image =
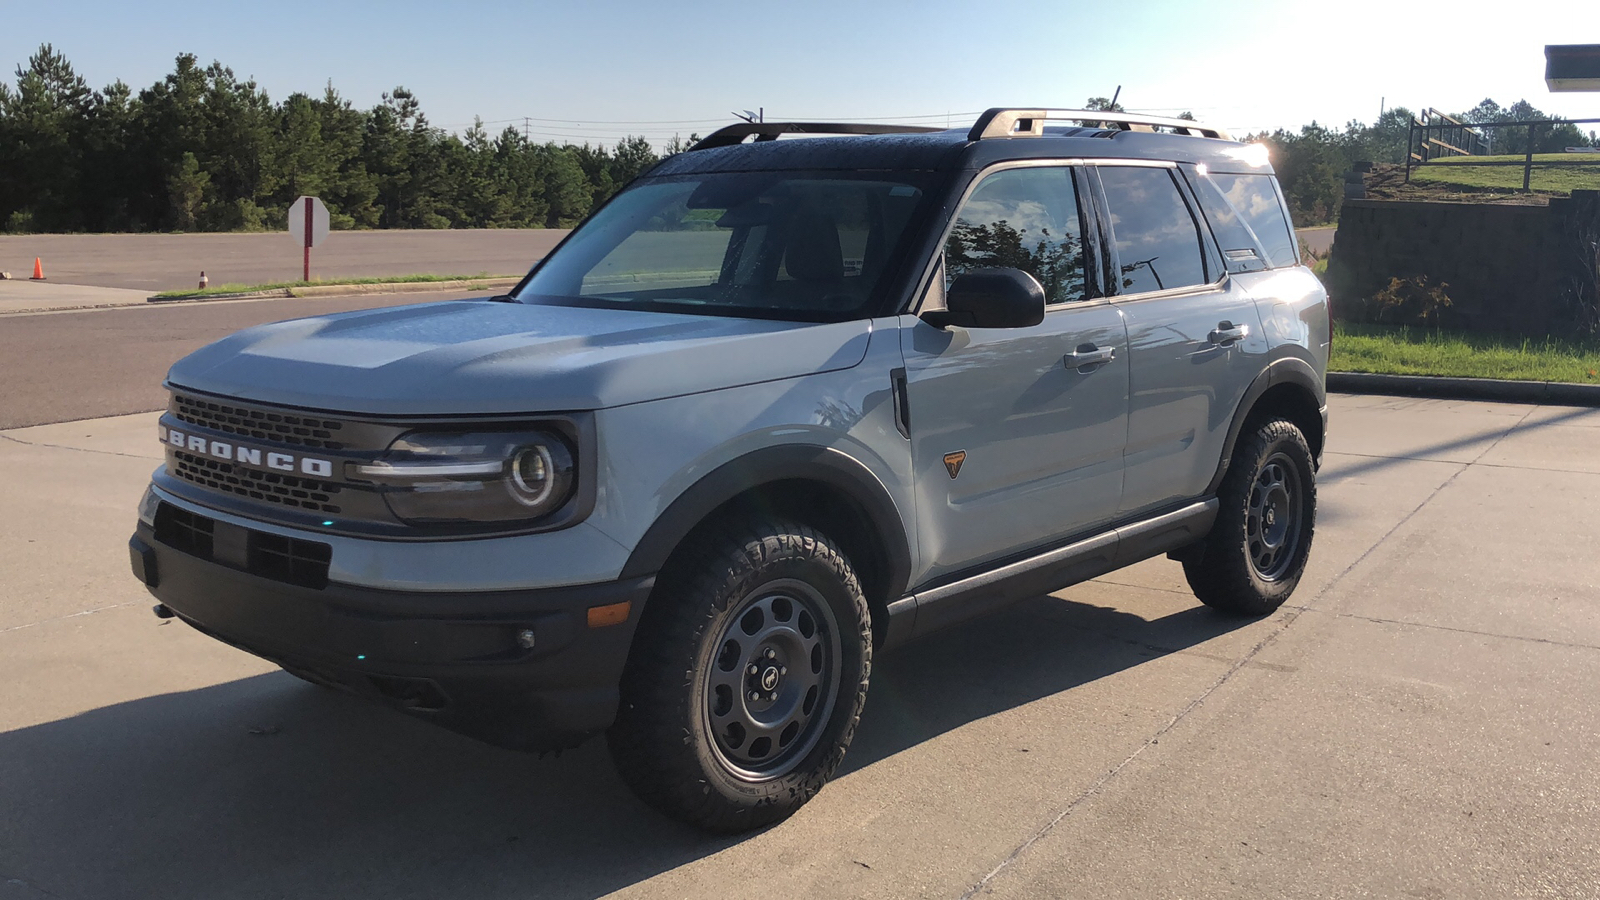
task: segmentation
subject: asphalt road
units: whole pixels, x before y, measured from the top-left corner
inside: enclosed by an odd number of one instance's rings
[[[160,456],[151,413],[0,430],[0,584],[0,900],[123,898],[750,897],[1565,897],[1600,897],[1600,769],[1593,764],[1600,725],[1600,589],[1593,511],[1600,502],[1600,411],[1335,395],[1312,564],[1289,606],[1264,620],[1219,616],[1194,604],[1174,563],[1153,560],[876,659],[866,715],[840,777],[794,819],[757,835],[713,839],[663,820],[634,800],[611,772],[602,741],[545,760],[494,749],[298,681],[263,662],[149,613],[150,597],[129,575],[125,546],[138,496]],[[124,311],[79,313],[77,354],[99,366],[105,385],[139,379],[152,361],[102,355]],[[62,392],[54,414],[73,418],[98,401]]]
[[[333,312],[444,300],[463,295],[432,293],[170,304],[0,317],[0,375],[6,387],[0,397],[0,429],[67,420],[98,417],[164,408],[166,396],[161,384],[171,363],[203,345],[253,325]]]
[[[1337,229],[1336,225],[1318,228],[1298,229],[1296,233],[1299,240],[1319,256],[1328,253],[1331,249]]]
[[[47,282],[156,291],[194,288],[203,270],[213,286],[228,283],[258,284],[298,280],[302,273],[301,251],[284,232],[253,234],[41,235],[0,235],[0,269],[21,280],[30,276],[34,258],[42,259]],[[313,250],[313,277],[321,279],[392,276],[420,273],[442,275],[520,275],[546,254],[567,234],[566,230],[487,230],[335,232],[324,247]],[[1326,253],[1333,240],[1335,228],[1300,229],[1297,236],[1316,253]],[[670,246],[637,251],[629,260],[646,266],[677,260]]]
[[[194,288],[203,270],[213,286],[228,283],[258,284],[299,280],[302,275],[302,251],[285,232],[253,234],[0,235],[0,268],[21,279],[30,277],[34,258],[41,258],[47,280],[54,282],[155,291]],[[312,278],[371,277],[411,274],[464,275],[521,275],[565,236],[567,230],[486,230],[360,231],[331,233],[325,245],[312,251]]]

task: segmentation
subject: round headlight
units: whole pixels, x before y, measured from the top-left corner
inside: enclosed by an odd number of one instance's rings
[[[565,483],[571,476],[571,460],[562,444],[551,442],[522,447],[512,460],[510,485],[512,495],[518,502],[530,507],[538,507],[546,505],[553,495],[565,493]]]

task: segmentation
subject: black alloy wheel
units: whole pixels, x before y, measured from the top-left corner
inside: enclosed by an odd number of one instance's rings
[[[713,831],[738,833],[789,817],[820,790],[840,764],[860,718],[870,674],[872,638],[869,609],[851,561],[827,536],[808,526],[783,520],[753,520],[712,527],[691,537],[663,571],[643,613],[621,684],[621,706],[607,739],[619,774],[641,799],[670,816]]]
[[[1261,615],[1277,610],[1295,589],[1306,567],[1315,528],[1316,493],[1314,460],[1304,435],[1294,423],[1284,419],[1265,419],[1248,424],[1239,439],[1217,494],[1218,512],[1209,534],[1197,544],[1174,555],[1183,560],[1185,576],[1197,597],[1208,606],[1235,613]]]

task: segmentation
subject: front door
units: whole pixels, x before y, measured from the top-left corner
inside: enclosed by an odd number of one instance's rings
[[[967,269],[1012,266],[1030,272],[1045,288],[1048,305],[1042,324],[1020,329],[935,328],[910,315],[900,318],[923,568],[912,584],[935,582],[982,563],[1040,547],[1111,522],[1121,501],[1129,367],[1122,313],[1110,301],[1094,297],[1085,266],[1083,222],[1071,169],[1060,166],[1022,166],[991,172],[979,181],[963,203],[944,250],[942,275],[932,287],[938,304],[943,286]]]

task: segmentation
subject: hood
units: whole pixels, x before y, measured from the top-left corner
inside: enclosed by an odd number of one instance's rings
[[[173,386],[263,403],[376,415],[457,415],[590,410],[847,368],[863,360],[871,330],[869,321],[817,324],[480,301],[451,301],[313,317],[251,328],[200,349],[173,365],[167,378]]]

